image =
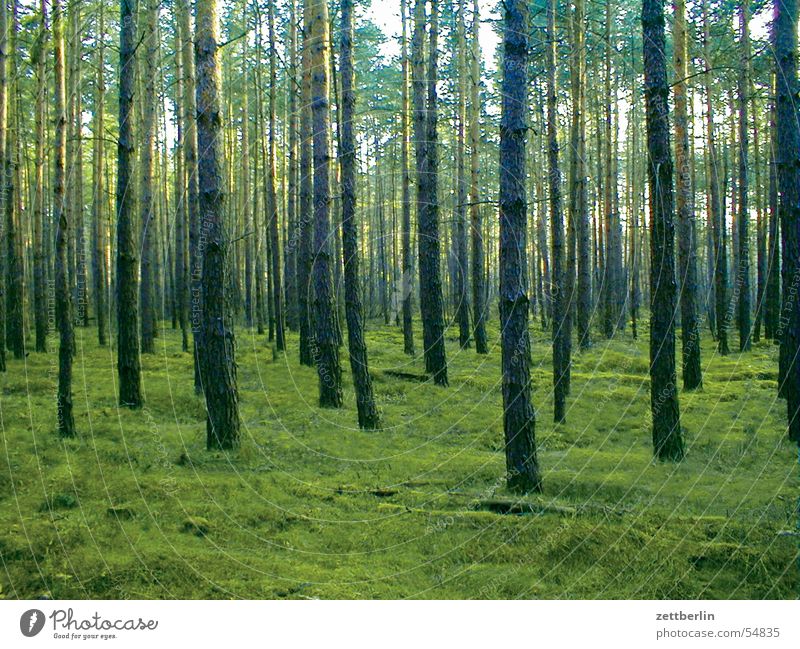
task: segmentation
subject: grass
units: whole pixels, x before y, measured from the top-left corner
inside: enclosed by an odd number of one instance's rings
[[[371,367],[385,428],[376,432],[358,431],[349,367],[343,354],[346,403],[340,412],[317,408],[317,373],[297,363],[297,338],[290,334],[288,354],[275,356],[263,338],[241,329],[237,351],[244,441],[241,450],[230,454],[206,452],[204,404],[193,392],[190,356],[180,351],[180,336],[163,329],[154,355],[143,357],[146,408],[136,412],[116,406],[114,357],[110,349],[97,347],[93,330],[77,330],[74,392],[79,439],[60,441],[55,432],[56,353],[30,355],[23,361],[12,360],[0,383],[0,598],[795,598],[800,590],[797,539],[779,532],[796,529],[797,451],[785,438],[785,403],[776,399],[776,348],[764,342],[745,355],[716,356],[711,339],[703,339],[704,390],[680,395],[688,457],[679,464],[660,464],[651,459],[647,341],[631,342],[628,332],[576,356],[566,425],[553,426],[550,351],[546,334],[534,328],[533,374],[538,443],[546,493],[524,498],[516,514],[487,510],[486,501],[512,499],[505,490],[498,331],[491,328],[492,351],[486,358],[457,348],[457,331],[448,331],[449,389],[393,377],[386,371],[423,372],[422,359],[403,356],[401,331],[375,324],[368,333]]]

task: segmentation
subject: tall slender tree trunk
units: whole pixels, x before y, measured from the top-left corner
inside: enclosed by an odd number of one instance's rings
[[[674,86],[675,124],[676,195],[679,235],[678,265],[680,276],[680,292],[682,359],[682,374],[684,390],[693,390],[703,385],[700,358],[700,334],[697,313],[697,282],[695,228],[691,166],[691,155],[688,132],[687,89],[688,68],[687,61],[688,51],[685,0],[675,0],[674,6],[673,51],[674,69],[676,81]]]
[[[0,6],[0,164],[3,171],[5,163],[8,103],[9,93],[7,73],[8,63],[8,40],[7,7],[4,1]],[[4,255],[0,255],[0,371],[7,371],[6,358],[6,273],[7,263]],[[4,241],[5,231],[5,205],[9,199],[6,194],[5,187],[4,171],[0,179],[0,242]]]
[[[302,74],[300,112],[300,151],[299,224],[296,243],[298,249],[296,273],[297,273],[299,331],[299,351],[300,363],[310,367],[314,366],[313,350],[314,344],[313,318],[311,308],[314,297],[313,285],[311,280],[314,228],[314,218],[312,197],[313,185],[311,90],[310,15],[311,8],[310,0],[304,0],[304,13],[303,44],[301,58]]]
[[[749,92],[750,48],[749,25],[750,15],[748,2],[743,2],[739,8],[739,20],[741,56],[737,90],[739,109],[739,170],[739,180],[738,184],[739,200],[737,225],[738,229],[738,267],[737,271],[739,344],[740,351],[749,351],[751,347],[751,299],[750,272],[748,170],[749,122],[748,112]]]
[[[331,234],[330,195],[330,126],[328,81],[329,61],[329,20],[326,0],[306,0],[311,60],[311,98],[313,133],[314,248],[313,279],[315,294],[315,358],[319,379],[319,402],[321,407],[340,408],[342,404],[341,371],[335,321],[330,238]]]
[[[708,0],[703,0],[703,23],[704,27],[703,50],[705,73],[707,141],[710,193],[710,206],[714,253],[714,280],[715,286],[716,332],[718,344],[718,350],[721,355],[727,355],[729,351],[727,334],[728,318],[727,279],[727,254],[725,242],[725,217],[723,211],[724,195],[721,186],[720,176],[722,172],[721,163],[717,155],[711,81],[710,40],[710,27],[708,17]]]
[[[465,0],[459,0],[456,27],[458,83],[457,94],[457,118],[456,179],[457,189],[456,193],[457,209],[455,214],[457,283],[456,289],[457,295],[456,309],[459,326],[459,342],[462,349],[471,347],[470,306],[468,279],[468,254],[467,217],[468,185],[465,166],[466,110],[466,84],[467,68],[465,22]]]
[[[342,0],[341,9],[340,60],[342,95],[341,151],[342,233],[344,260],[345,302],[350,362],[356,397],[359,427],[363,429],[375,429],[380,427],[380,418],[375,402],[368,366],[367,350],[363,334],[363,317],[360,293],[359,258],[358,247],[358,228],[355,221],[356,209],[356,141],[353,125],[355,110],[355,100],[353,58],[353,0]]]
[[[33,212],[34,224],[34,309],[36,341],[35,346],[37,352],[47,352],[47,341],[49,330],[47,298],[47,261],[44,233],[44,222],[46,215],[44,172],[45,156],[47,84],[46,73],[46,49],[48,29],[47,22],[47,5],[45,0],[39,0],[39,17],[40,23],[34,53],[36,74],[35,143]]]
[[[471,269],[474,336],[477,354],[488,354],[488,342],[485,328],[486,294],[484,279],[485,271],[483,232],[480,199],[480,118],[481,113],[480,96],[480,70],[481,52],[479,39],[480,21],[479,4],[478,0],[473,0],[470,73],[470,113],[469,126],[470,148],[470,214],[472,255],[471,262]]]
[[[194,45],[190,6],[190,0],[176,0],[176,4],[182,48],[181,57],[183,73],[183,99],[182,106],[184,167],[186,176],[186,205],[189,241],[188,270],[189,275],[188,282],[189,317],[192,334],[192,340],[195,392],[199,394],[202,389],[200,353],[202,346],[202,275],[203,251],[200,245],[202,226],[199,208],[197,160],[197,111]]]
[[[136,39],[136,0],[120,0],[120,26],[119,105],[119,132],[118,139],[116,203],[117,221],[117,258],[116,262],[119,398],[121,405],[135,408],[142,407],[140,352],[139,341],[138,280],[138,268],[135,208],[135,197],[133,187],[133,175],[135,156],[133,123],[134,115],[134,94],[136,67],[135,57]]]
[[[437,116],[438,40],[438,0],[431,0],[427,75],[425,69],[423,51],[425,32],[425,0],[416,0],[414,33],[412,40],[412,81],[414,101],[414,129],[415,135],[418,179],[417,186],[418,248],[420,283],[420,304],[423,329],[423,339],[426,371],[432,374],[436,384],[444,386],[448,384],[443,315],[438,215],[438,152]]]
[[[648,177],[650,192],[650,253],[651,257],[650,280],[650,353],[651,407],[654,453],[661,460],[681,460],[684,454],[676,382],[674,317],[675,313],[674,238],[673,211],[673,168],[670,148],[668,104],[669,87],[666,72],[664,0],[643,0],[642,7],[643,44],[648,163]]]
[[[564,371],[568,360],[565,356],[565,340],[567,333],[565,326],[565,320],[568,298],[565,285],[566,277],[565,240],[563,210],[561,191],[561,173],[559,163],[559,148],[557,136],[557,102],[555,72],[556,65],[555,0],[548,0],[547,9],[547,27],[545,64],[547,83],[547,122],[549,198],[552,251],[552,311],[554,414],[554,423],[563,423],[566,419],[565,407],[566,395],[566,386],[564,380]]]
[[[402,42],[402,96],[401,133],[402,141],[401,148],[402,202],[402,312],[404,347],[404,354],[415,355],[412,315],[413,283],[413,275],[411,241],[411,201],[410,190],[411,182],[409,162],[409,149],[410,143],[409,122],[410,102],[409,104],[410,63],[408,55],[407,36],[408,9],[407,0],[401,0]]]
[[[787,399],[788,433],[790,439],[800,445],[800,295],[800,186],[800,127],[797,120],[796,100],[798,89],[797,66],[797,34],[798,12],[797,0],[783,0],[775,4],[775,54],[777,85],[777,155],[779,209],[782,237],[781,243],[783,256],[782,281],[783,302],[778,335],[780,342],[780,356],[779,387]]]
[[[538,463],[535,436],[535,411],[531,402],[530,351],[531,342],[528,330],[529,301],[526,288],[526,263],[527,203],[525,185],[525,144],[528,127],[527,76],[529,41],[529,19],[528,8],[524,0],[508,0],[504,5],[502,101],[500,130],[499,185],[500,219],[500,317],[501,321],[504,424],[506,463],[509,489],[524,492],[542,490],[542,481]]]
[[[271,255],[273,315],[275,323],[275,341],[277,351],[285,351],[285,342],[283,304],[283,292],[280,241],[279,236],[279,214],[276,187],[276,144],[277,140],[276,99],[277,80],[276,47],[274,7],[275,0],[269,0],[268,7],[268,29],[270,44],[269,64],[270,74],[269,97],[269,142],[267,179],[269,232]]]
[[[289,21],[288,104],[288,182],[287,205],[287,236],[285,240],[285,260],[284,264],[286,325],[292,331],[298,331],[297,280],[296,270],[297,264],[297,246],[296,237],[298,226],[298,129],[297,89],[298,85],[297,68],[297,19],[296,0],[291,0]]]
[[[176,85],[174,106],[177,135],[177,145],[174,158],[175,178],[176,221],[175,229],[174,280],[174,306],[178,323],[181,330],[182,350],[187,353],[190,348],[189,336],[190,320],[189,312],[190,302],[190,267],[188,201],[188,191],[185,160],[186,134],[185,103],[185,82],[184,53],[186,46],[183,40],[185,36],[182,29],[179,3],[175,5],[175,54]]]
[[[141,317],[141,353],[155,353],[154,343],[156,315],[155,306],[155,257],[157,253],[156,228],[156,205],[154,197],[154,157],[156,153],[156,92],[155,85],[156,73],[158,4],[158,0],[143,0],[145,5],[142,9],[144,21],[140,46],[143,53],[141,88],[142,86],[142,126],[140,135],[142,148],[139,162],[140,184],[139,200],[141,233],[141,272],[140,295]]]
[[[61,0],[54,0],[53,9],[55,100],[54,193],[54,220],[56,224],[56,254],[55,269],[56,291],[56,317],[59,330],[59,367],[57,401],[58,430],[61,437],[74,437],[76,433],[73,411],[72,390],[72,364],[74,339],[73,338],[70,289],[68,283],[67,265],[68,261],[67,248],[70,226],[65,208],[66,125],[64,53],[64,30]]]
[[[219,46],[219,32],[217,0],[200,0],[196,6],[196,72],[198,164],[199,215],[202,219],[204,240],[202,280],[203,305],[202,370],[203,388],[207,410],[207,449],[229,449],[239,446],[240,429],[234,335],[225,293],[228,286],[226,261],[227,247],[224,219],[225,215],[226,193],[224,186],[223,132],[220,93]]]
[[[19,131],[20,91],[18,65],[17,37],[19,32],[19,22],[17,0],[12,0],[10,4],[11,12],[11,22],[8,33],[9,65],[9,84],[8,89],[5,158],[6,280],[6,331],[5,342],[17,360],[25,357],[23,306],[24,308],[24,266],[20,244],[21,240],[20,224],[22,187],[19,182],[20,151],[19,146]]]
[[[777,139],[776,116],[777,108],[776,103],[776,75],[772,74],[773,98],[770,105],[769,122],[770,139],[769,154],[768,205],[768,237],[765,322],[765,336],[777,342],[777,334],[780,306],[780,286],[781,264],[779,242],[778,196],[777,175]]]

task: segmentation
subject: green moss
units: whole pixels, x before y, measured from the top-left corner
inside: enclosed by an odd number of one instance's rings
[[[237,332],[243,444],[235,454],[206,452],[204,404],[193,392],[191,356],[181,353],[178,332],[163,328],[156,353],[143,359],[146,406],[140,412],[116,408],[114,356],[96,346],[91,330],[78,330],[74,407],[81,437],[63,442],[55,433],[53,354],[30,354],[23,364],[12,359],[0,382],[3,425],[0,478],[0,597],[362,598],[656,598],[795,597],[799,589],[796,541],[778,532],[793,528],[797,486],[796,451],[785,439],[785,405],[774,398],[777,348],[760,343],[751,354],[717,357],[712,341],[703,339],[704,389],[680,395],[687,456],[680,465],[664,464],[652,460],[649,420],[649,383],[646,341],[602,341],[574,359],[566,425],[552,425],[551,351],[545,333],[533,328],[533,377],[539,449],[545,494],[521,499],[505,491],[499,345],[487,357],[459,349],[453,336],[448,337],[450,388],[444,389],[395,374],[424,375],[423,359],[404,356],[400,330],[371,323],[367,335],[376,396],[385,423],[382,431],[358,431],[349,368],[344,354],[345,407],[337,412],[317,408],[317,372],[297,363],[297,337],[289,334],[289,353],[275,356],[263,339],[246,330]]]

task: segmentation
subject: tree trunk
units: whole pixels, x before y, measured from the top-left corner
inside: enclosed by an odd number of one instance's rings
[[[547,11],[546,59],[545,63],[547,83],[547,120],[549,199],[552,249],[552,311],[554,414],[554,423],[563,423],[566,419],[565,409],[566,389],[564,378],[565,367],[569,361],[566,356],[565,341],[567,334],[565,323],[568,298],[565,285],[566,277],[565,240],[561,186],[561,173],[559,165],[559,147],[557,137],[557,124],[556,67],[555,0],[548,0]]]
[[[529,40],[528,8],[524,0],[508,0],[504,5],[503,67],[499,170],[500,234],[500,310],[502,345],[502,381],[506,464],[509,489],[523,492],[543,490],[537,456],[535,437],[535,411],[531,403],[530,340],[528,329],[528,300],[525,277],[526,259],[527,203],[525,187],[525,143],[528,126],[527,75]]]
[[[142,149],[139,162],[140,182],[139,203],[141,231],[141,274],[140,295],[141,317],[141,353],[155,353],[154,339],[155,335],[155,258],[157,254],[156,225],[156,215],[157,211],[154,195],[154,158],[156,151],[156,95],[155,80],[157,72],[156,62],[157,52],[157,26],[159,6],[157,0],[144,0],[145,5],[141,10],[144,14],[144,21],[141,46],[143,52],[142,73],[142,126],[140,135]]]
[[[54,0],[53,9],[55,98],[54,189],[54,219],[57,228],[56,239],[55,277],[56,283],[56,318],[59,331],[59,368],[57,402],[58,430],[61,437],[74,437],[76,433],[74,420],[71,384],[72,378],[73,338],[70,289],[68,283],[67,265],[68,261],[67,248],[70,226],[65,208],[66,125],[64,51],[64,30],[61,0]]]
[[[358,229],[355,219],[356,211],[356,140],[353,128],[353,121],[355,113],[355,101],[353,59],[353,0],[342,0],[341,8],[340,63],[342,90],[342,112],[340,160],[341,166],[342,216],[342,233],[344,256],[345,302],[350,363],[354,384],[358,415],[359,427],[363,429],[375,429],[380,427],[380,420],[374,397],[368,366],[367,350],[363,334],[363,317],[360,293],[359,258],[357,237]]]
[[[714,253],[714,279],[715,287],[716,331],[719,353],[724,356],[729,353],[727,334],[728,318],[727,281],[727,255],[725,243],[725,217],[723,211],[724,194],[720,185],[721,163],[717,156],[710,70],[711,64],[709,51],[710,41],[707,0],[703,0],[703,20],[704,26],[703,49],[705,72],[705,84],[707,108],[706,113],[708,156],[709,160],[711,217]]]
[[[682,367],[683,388],[691,391],[703,385],[700,358],[700,333],[697,315],[697,286],[695,224],[691,167],[691,155],[688,132],[687,89],[688,66],[687,61],[688,53],[685,0],[674,0],[674,69],[676,81],[674,87],[675,125],[676,193],[679,240],[680,305],[681,313]]]
[[[420,278],[420,303],[426,371],[432,374],[436,384],[446,386],[448,382],[444,334],[438,217],[438,146],[437,123],[438,31],[438,0],[431,0],[431,6],[427,76],[425,70],[423,55],[423,44],[425,33],[425,0],[417,0],[415,7],[415,24],[412,42],[412,69],[414,104],[414,129],[415,133],[418,180],[417,202],[419,270]]]
[[[766,338],[777,341],[777,335],[780,305],[780,284],[781,264],[779,242],[778,196],[777,179],[777,154],[776,101],[775,97],[776,89],[776,78],[773,73],[772,78],[773,93],[771,93],[773,98],[770,108],[770,121],[769,125],[770,137],[769,157],[768,204],[769,215],[768,222],[768,250],[766,288],[765,331]]]
[[[479,92],[480,88],[480,68],[481,52],[479,39],[480,19],[478,0],[473,0],[473,10],[470,73],[470,200],[471,243],[472,249],[471,267],[474,337],[477,354],[488,354],[488,344],[485,326],[486,304],[486,293],[484,281],[485,267],[482,218],[480,200],[480,117],[481,109]]]
[[[288,156],[287,230],[287,235],[284,242],[285,258],[285,295],[286,325],[292,331],[298,331],[297,282],[297,254],[296,235],[298,227],[298,137],[297,88],[298,84],[297,71],[297,19],[296,0],[291,0],[289,25],[288,102],[289,123]]]
[[[642,9],[643,47],[648,161],[648,176],[650,192],[650,253],[651,257],[650,280],[650,347],[651,409],[655,455],[661,460],[681,460],[684,454],[676,382],[674,317],[675,313],[674,238],[673,209],[673,168],[670,148],[668,104],[669,87],[666,74],[666,47],[663,0],[643,0]]]
[[[226,261],[227,247],[224,222],[226,193],[223,185],[222,116],[220,97],[220,78],[218,61],[219,33],[217,0],[200,0],[196,6],[196,72],[197,118],[199,214],[202,220],[204,240],[202,280],[203,312],[202,378],[207,410],[207,449],[229,449],[239,446],[239,418],[234,336],[226,303]]]
[[[409,62],[407,47],[407,0],[401,0],[402,40],[402,94],[401,135],[402,139],[401,152],[402,198],[402,309],[404,348],[404,354],[415,355],[412,316],[413,274],[411,244],[411,211],[409,153],[410,138],[409,129],[409,85],[410,81]]]
[[[798,15],[797,0],[784,0],[776,4],[775,23],[775,52],[777,87],[777,157],[779,212],[781,222],[783,263],[782,281],[783,305],[777,334],[780,340],[780,368],[779,385],[787,399],[789,438],[800,445],[800,333],[800,301],[798,295],[800,280],[800,126],[797,121],[796,99],[798,90],[797,67],[797,29]]]
[[[139,348],[138,301],[138,269],[135,206],[135,197],[133,189],[133,173],[135,161],[134,136],[133,128],[135,75],[136,21],[135,0],[120,0],[120,10],[119,122],[116,200],[117,226],[117,314],[119,395],[120,405],[137,408],[143,405]]]
[[[328,79],[329,61],[329,25],[327,4],[325,0],[306,0],[306,4],[311,58],[311,100],[313,132],[314,201],[314,243],[313,280],[315,292],[315,358],[319,379],[319,403],[321,407],[340,408],[342,404],[341,371],[335,321],[332,279],[330,199],[330,125]]]
[[[302,74],[300,120],[300,170],[299,207],[300,211],[297,237],[291,244],[298,246],[297,263],[297,270],[299,335],[299,356],[301,365],[313,367],[314,328],[311,307],[314,297],[314,292],[311,277],[313,249],[314,218],[312,198],[313,184],[311,90],[310,15],[310,0],[305,0],[304,12],[303,44],[301,58]]]
[[[35,114],[35,147],[33,213],[34,223],[34,309],[36,341],[35,346],[37,352],[47,352],[47,341],[49,330],[47,298],[47,261],[44,233],[44,223],[46,216],[44,172],[45,162],[46,116],[46,103],[48,99],[46,71],[47,15],[47,5],[45,0],[40,0],[39,15],[40,24],[33,58],[35,63],[37,88]],[[101,102],[97,110],[103,110]]]
[[[748,174],[748,151],[749,139],[748,106],[750,54],[749,21],[750,17],[749,6],[746,2],[739,6],[740,43],[741,55],[737,89],[739,108],[739,154],[738,158],[739,174],[738,186],[739,196],[738,217],[736,222],[738,235],[738,268],[737,273],[739,345],[740,351],[749,351],[751,347],[751,298],[750,275],[749,221]]]

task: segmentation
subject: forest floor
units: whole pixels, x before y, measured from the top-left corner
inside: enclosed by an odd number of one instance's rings
[[[240,451],[228,454],[205,451],[205,406],[193,392],[191,357],[181,352],[179,333],[163,329],[154,354],[143,359],[147,406],[139,412],[116,407],[114,358],[110,349],[97,347],[94,329],[77,330],[74,394],[79,438],[62,442],[55,433],[56,351],[13,360],[0,380],[0,598],[794,598],[800,591],[797,539],[784,532],[795,529],[798,486],[797,449],[785,439],[785,402],[776,399],[776,347],[764,342],[745,355],[717,356],[711,338],[703,337],[704,390],[679,394],[688,456],[679,464],[654,463],[651,451],[647,341],[632,342],[629,331],[575,356],[566,425],[552,424],[552,378],[548,335],[534,326],[533,373],[540,463],[544,473],[544,494],[516,499],[505,491],[498,330],[490,327],[491,353],[484,357],[458,349],[456,328],[448,331],[449,389],[390,373],[423,374],[423,362],[403,356],[401,330],[371,323],[367,338],[372,373],[385,428],[374,432],[358,431],[349,365],[343,349],[345,407],[337,412],[317,408],[317,372],[297,363],[297,336],[289,335],[289,353],[275,356],[263,338],[240,329],[237,354],[244,442]]]

